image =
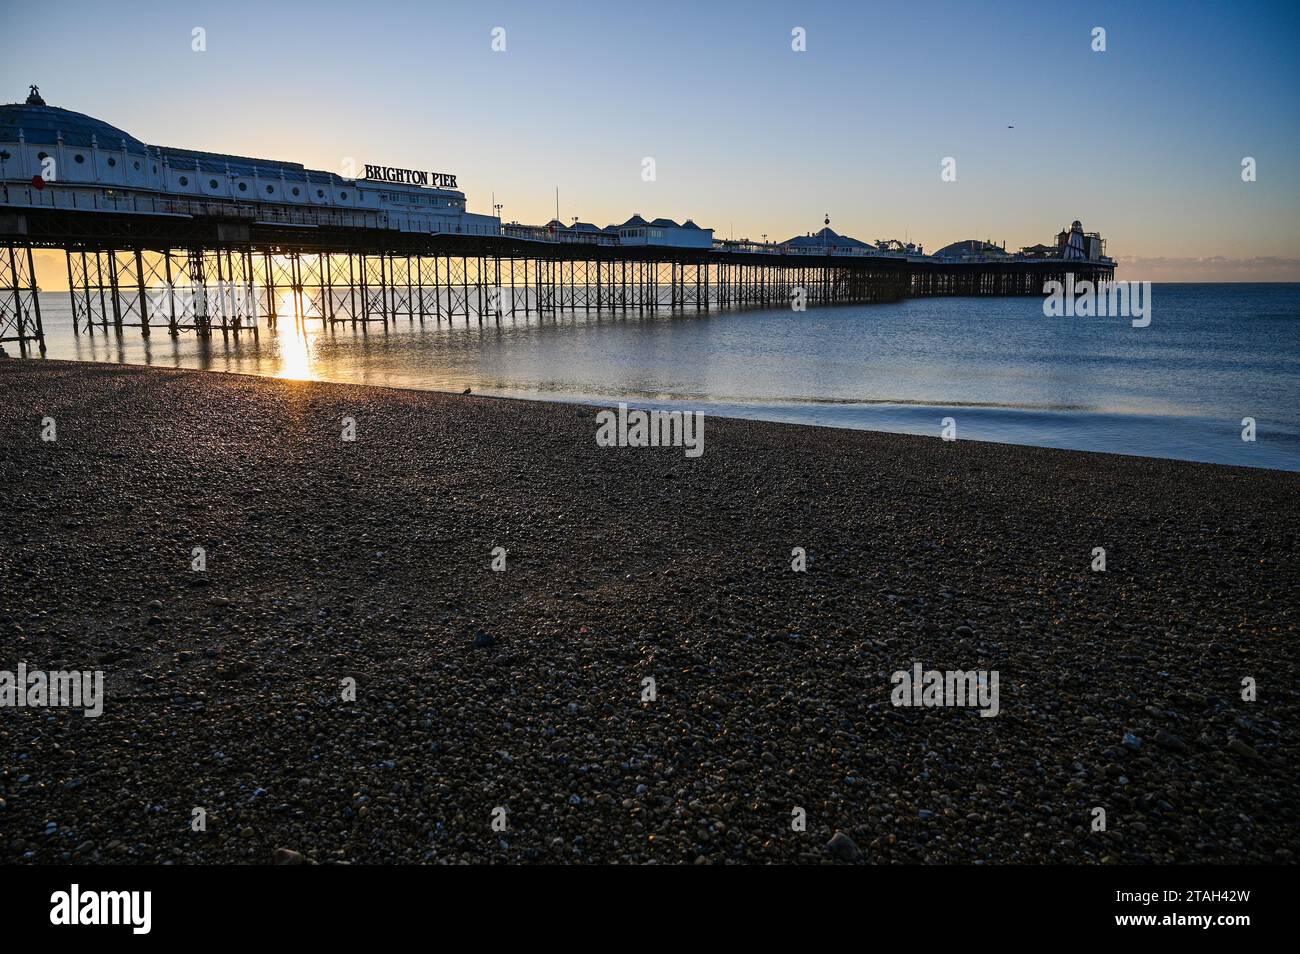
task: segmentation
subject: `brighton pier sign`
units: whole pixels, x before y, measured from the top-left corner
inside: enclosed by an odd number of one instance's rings
[[[369,180],[409,184],[425,187],[446,188],[457,188],[456,176],[451,174],[376,165],[366,164],[364,179]]]

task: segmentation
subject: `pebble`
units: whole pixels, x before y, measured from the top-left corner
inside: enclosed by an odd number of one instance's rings
[[[841,860],[850,861],[857,860],[861,855],[861,851],[851,837],[842,831],[836,831],[826,845],[826,850],[833,856]]]
[[[1181,738],[1174,734],[1162,730],[1156,733],[1154,741],[1157,746],[1172,751],[1184,754],[1190,751],[1189,747]]]
[[[1227,747],[1230,752],[1252,759],[1261,759],[1260,754],[1252,747],[1238,738],[1234,737],[1229,742]]]

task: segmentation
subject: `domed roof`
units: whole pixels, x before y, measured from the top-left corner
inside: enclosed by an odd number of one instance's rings
[[[827,225],[817,232],[802,236],[794,237],[781,244],[798,248],[813,248],[840,247],[870,249],[869,245],[855,238],[837,233]]]
[[[937,258],[944,257],[951,257],[965,255],[987,255],[1002,256],[1007,254],[1002,248],[989,242],[975,239],[971,239],[952,243],[934,252],[933,256]]]
[[[64,144],[75,147],[90,148],[93,136],[101,148],[120,149],[124,140],[129,148],[144,152],[145,144],[122,130],[107,123],[84,114],[61,108],[46,105],[33,86],[28,102],[0,105],[0,141],[16,143],[20,129],[28,143],[53,144],[61,132]]]

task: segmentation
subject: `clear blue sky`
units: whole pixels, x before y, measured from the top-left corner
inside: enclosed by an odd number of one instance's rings
[[[343,158],[457,173],[473,209],[487,212],[494,192],[507,220],[543,222],[554,213],[554,187],[560,188],[561,215],[606,224],[636,213],[694,219],[724,235],[783,238],[819,227],[826,211],[838,230],[869,239],[910,236],[932,248],[978,234],[1016,246],[1046,240],[1076,216],[1108,237],[1112,254],[1207,280],[1230,277],[1261,257],[1279,257],[1300,278],[1300,2],[1220,3],[872,3],[418,3],[414,2],[16,3],[4,0],[0,20],[0,100],[19,101],[34,82],[49,102],[104,118],[148,142],[294,160],[337,171]],[[947,155],[957,160],[957,182],[940,181],[940,162]],[[1243,156],[1257,158],[1258,182],[1240,181]],[[791,29],[807,30],[807,53],[791,51]],[[207,30],[207,52],[191,51],[192,28]],[[491,30],[505,27],[507,52],[491,51]],[[1106,28],[1107,52],[1090,49],[1094,26]],[[657,182],[641,180],[645,156],[656,160]],[[1187,262],[1217,256],[1244,262]]]

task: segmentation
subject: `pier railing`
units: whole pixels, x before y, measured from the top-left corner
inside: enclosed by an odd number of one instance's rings
[[[234,200],[158,196],[128,192],[116,193],[112,189],[92,191],[52,186],[37,189],[30,186],[9,186],[0,193],[0,208],[7,207],[15,211],[40,210],[129,215],[170,216],[209,219],[230,219],[305,227],[324,227],[386,230],[393,227],[388,213],[380,211],[313,206],[302,207],[280,206],[263,203],[244,203]],[[432,234],[462,234],[495,235],[495,230],[481,227],[459,225],[453,229],[442,231],[435,224]]]

